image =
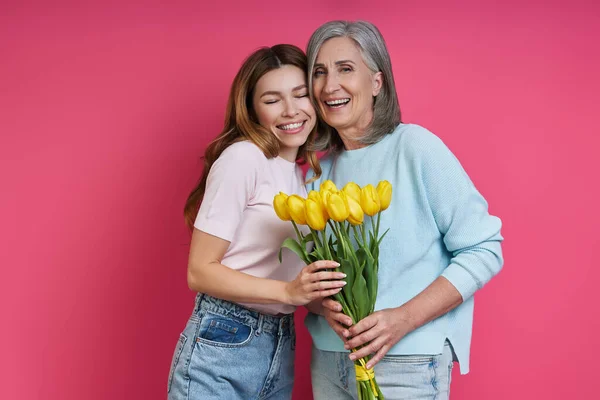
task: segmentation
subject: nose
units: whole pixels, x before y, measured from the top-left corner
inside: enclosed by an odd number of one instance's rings
[[[338,90],[339,88],[339,83],[337,78],[337,74],[330,73],[326,75],[326,80],[324,88],[325,93],[327,94],[331,94]]]
[[[298,108],[296,104],[293,100],[291,100],[285,102],[285,106],[283,112],[283,116],[286,117],[294,117],[299,114]]]

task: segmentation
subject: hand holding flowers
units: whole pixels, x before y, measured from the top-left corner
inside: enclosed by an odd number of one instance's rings
[[[350,181],[342,190],[338,190],[334,183],[328,180],[322,183],[319,191],[311,191],[306,199],[296,195],[288,196],[282,192],[275,196],[273,204],[278,217],[285,221],[291,221],[297,233],[297,240],[287,238],[281,246],[295,252],[307,265],[319,260],[333,260],[339,262],[339,267],[334,270],[346,274],[346,285],[335,293],[333,287],[323,288],[322,293],[327,292],[341,307],[336,314],[329,313],[328,321],[339,334],[349,333],[341,326],[336,330],[336,323],[342,323],[349,326],[364,319],[373,313],[377,294],[379,245],[385,234],[379,236],[380,214],[390,206],[392,190],[390,182],[382,181],[375,187],[369,184],[362,188]],[[371,355],[357,346],[350,351],[358,353],[355,362],[359,399],[383,399],[371,367],[375,362],[369,363]],[[310,226],[311,234],[304,235],[297,229],[297,224]],[[308,242],[315,243],[311,252],[307,251]],[[370,227],[365,226],[370,219]]]

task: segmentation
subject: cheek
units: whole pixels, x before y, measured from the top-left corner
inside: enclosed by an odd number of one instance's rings
[[[323,86],[322,83],[322,79],[313,79],[313,95],[316,99],[317,98],[319,97]]]
[[[256,114],[259,124],[263,126],[263,127],[267,127],[272,124],[273,119],[271,110],[267,110],[263,107],[260,107],[256,108]]]
[[[306,114],[312,117],[314,117],[316,114],[315,110],[312,104],[312,103],[308,97],[302,98],[300,105],[299,106]]]

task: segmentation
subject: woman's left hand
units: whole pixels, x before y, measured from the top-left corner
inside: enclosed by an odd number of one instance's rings
[[[390,309],[384,309],[373,313],[363,319],[349,329],[351,339],[346,342],[345,347],[348,350],[362,345],[366,345],[350,355],[351,360],[355,360],[371,354],[375,354],[367,364],[366,366],[369,370],[382,359],[390,349],[394,345],[407,334],[414,329],[409,322],[409,319],[402,307]]]

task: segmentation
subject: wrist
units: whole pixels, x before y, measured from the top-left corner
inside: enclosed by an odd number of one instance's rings
[[[276,291],[277,294],[276,299],[277,302],[282,303],[288,305],[293,305],[292,302],[290,294],[288,289],[289,289],[290,282],[278,281],[276,281],[278,288]]]
[[[399,324],[403,326],[408,327],[408,331],[410,332],[418,328],[422,325],[417,316],[410,308],[405,305],[400,306],[395,309],[396,318]]]

